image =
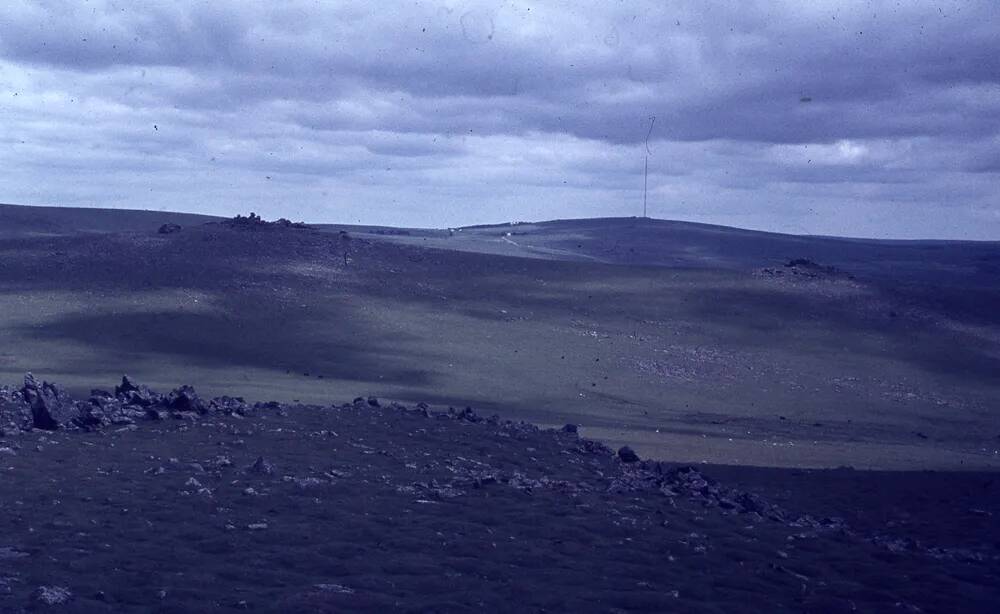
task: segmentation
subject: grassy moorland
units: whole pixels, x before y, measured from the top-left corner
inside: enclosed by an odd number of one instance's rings
[[[64,599],[63,612],[326,611],[808,611],[989,611],[997,599],[1000,431],[995,415],[1000,389],[1000,246],[985,243],[881,242],[776,235],[682,223],[634,220],[592,220],[440,231],[373,228],[241,226],[165,213],[100,213],[0,206],[0,384],[17,384],[28,370],[85,399],[91,387],[109,388],[125,373],[164,392],[184,382],[210,397],[225,394],[300,404],[253,413],[111,426],[97,432],[35,431],[0,437],[0,611],[45,610],[41,597]],[[546,425],[580,424],[582,433],[674,464],[625,463],[572,434],[384,407],[391,400],[463,408]],[[359,395],[382,397],[383,408],[330,405]],[[272,473],[250,470],[258,456],[274,465]],[[696,462],[709,481],[675,464]],[[184,226],[179,232],[159,234],[167,222]]]
[[[88,433],[33,431],[0,445],[0,491],[6,512],[0,516],[0,612],[251,612],[699,612],[988,612],[995,603],[1000,560],[994,547],[998,487],[988,476],[972,473],[900,479],[899,475],[844,471],[768,476],[747,488],[781,503],[780,517],[770,503],[754,513],[755,502],[686,468],[660,475],[643,463],[627,465],[567,433],[361,405],[287,408],[239,416],[209,415],[193,421],[170,419]],[[37,587],[45,587],[66,603],[45,607]],[[951,515],[956,508],[971,507],[979,512]]]
[[[333,227],[311,230],[279,228],[239,229],[199,223],[165,236],[154,229],[172,215],[150,213],[139,230],[132,216],[128,232],[18,234],[18,224],[37,227],[62,212],[35,208],[42,220],[13,221],[6,206],[0,255],[0,380],[14,383],[27,370],[80,390],[128,373],[161,388],[185,381],[211,393],[317,403],[363,395],[475,407],[545,424],[580,423],[588,434],[613,442],[629,442],[646,454],[670,460],[773,466],[854,466],[860,468],[984,468],[999,464],[1000,431],[995,416],[1000,387],[1000,296],[996,244],[872,242],[774,235],[677,223],[619,220],[466,229],[449,238],[446,233],[375,234],[377,229],[352,229],[347,240]],[[783,262],[806,257],[837,270],[798,275]],[[500,251],[521,249],[523,243],[534,246],[522,257]]]

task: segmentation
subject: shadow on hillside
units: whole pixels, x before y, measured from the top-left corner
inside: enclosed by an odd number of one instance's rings
[[[1000,371],[1000,354],[996,345],[950,324],[1000,328],[1000,292],[990,287],[970,287],[912,283],[904,285],[872,281],[864,284],[864,294],[824,295],[803,287],[785,291],[765,286],[739,273],[702,272],[544,261],[438,251],[411,275],[438,289],[434,292],[406,292],[395,286],[354,281],[350,291],[378,300],[416,302],[441,309],[440,293],[462,299],[448,301],[446,308],[476,319],[500,321],[516,315],[566,322],[566,317],[578,317],[615,327],[626,321],[667,320],[691,323],[726,343],[776,347],[784,344],[795,353],[838,354],[845,351],[908,362],[925,371],[970,381],[991,382]],[[503,314],[499,308],[521,310]]]
[[[909,362],[926,371],[989,383],[1000,370],[996,347],[975,336],[944,327],[933,318],[916,322],[858,312],[854,297],[827,297],[771,290],[756,283],[745,272],[614,266],[484,255],[354,240],[349,267],[340,265],[342,243],[337,235],[308,232],[247,233],[202,226],[169,238],[111,236],[0,242],[0,293],[79,292],[81,309],[101,307],[101,296],[126,297],[152,290],[203,291],[220,300],[221,313],[129,312],[120,315],[78,313],[24,327],[20,335],[51,340],[67,339],[116,352],[161,353],[184,357],[196,364],[241,365],[320,373],[333,378],[390,383],[415,386],[429,385],[432,373],[412,366],[433,363],[431,339],[409,339],[423,345],[419,354],[407,353],[399,339],[330,298],[345,297],[361,305],[374,300],[385,306],[419,304],[431,312],[443,310],[481,320],[500,320],[519,315],[561,326],[578,317],[619,328],[628,320],[685,321],[726,343],[751,343],[811,353],[859,352]],[[911,284],[906,286],[885,281],[867,284],[874,298],[966,324],[1000,326],[1000,293],[990,288]],[[301,298],[321,307],[317,314],[284,309]],[[295,271],[319,264],[311,275]],[[503,314],[508,307],[525,313]],[[816,335],[795,335],[806,328]]]
[[[731,330],[734,337],[749,343],[772,344],[783,338],[801,350],[817,352],[866,354],[883,358],[896,358],[910,363],[925,371],[976,382],[992,382],[1000,369],[1000,357],[997,346],[969,333],[947,328],[942,320],[950,317],[949,310],[936,310],[929,303],[910,303],[910,307],[921,309],[920,316],[912,317],[905,312],[896,316],[872,310],[862,303],[893,297],[891,292],[874,292],[873,298],[852,296],[819,298],[801,294],[768,292],[762,288],[701,290],[697,292],[693,307],[706,321],[723,330]],[[939,304],[950,304],[943,288],[938,293]],[[981,303],[978,307],[988,312],[988,306]],[[963,321],[961,311],[955,321]],[[964,318],[978,323],[978,318]]]
[[[335,336],[317,334],[311,322],[252,317],[240,319],[213,314],[163,311],[98,315],[76,314],[19,331],[26,336],[53,342],[69,340],[113,353],[128,354],[162,354],[180,357],[191,364],[204,367],[224,367],[237,366],[289,371],[332,379],[418,386],[428,386],[433,380],[431,372],[409,366],[427,363],[418,356],[407,355],[394,345],[394,339],[382,337],[345,318],[339,318]]]

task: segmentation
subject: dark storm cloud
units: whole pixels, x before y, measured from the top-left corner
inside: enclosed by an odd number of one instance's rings
[[[328,183],[321,193],[404,197],[404,180],[438,190],[425,198],[427,211],[397,218],[387,209],[373,221],[413,223],[411,218],[446,224],[487,220],[516,209],[518,218],[556,216],[586,188],[593,199],[589,210],[617,214],[632,210],[650,117],[655,116],[650,174],[660,216],[696,217],[708,211],[715,219],[790,230],[776,201],[804,197],[789,185],[816,185],[810,203],[851,212],[863,199],[837,195],[867,193],[870,208],[890,205],[903,184],[913,217],[928,216],[935,208],[968,206],[967,228],[1000,230],[995,195],[977,186],[996,174],[1000,150],[1000,45],[994,32],[1000,9],[995,2],[936,3],[818,2],[545,3],[541,6],[484,2],[404,3],[340,6],[330,3],[9,3],[0,8],[0,107],[6,126],[0,136],[18,145],[20,164],[127,169],[146,169],[154,199],[181,169],[209,175],[205,189],[237,184],[249,176],[307,175]],[[735,198],[734,189],[756,214],[718,209]],[[314,217],[337,217],[313,193]],[[525,188],[498,197],[494,181]],[[463,202],[481,196],[482,208],[457,207],[457,193]],[[964,202],[939,197],[961,185]],[[893,232],[859,223],[855,233]],[[824,219],[817,218],[814,231],[829,232]]]

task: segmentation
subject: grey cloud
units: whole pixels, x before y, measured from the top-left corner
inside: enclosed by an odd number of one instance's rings
[[[678,11],[652,9],[612,12],[602,8],[589,18],[557,23],[565,15],[521,16],[503,8],[482,12],[496,31],[490,41],[469,41],[460,10],[400,10],[377,13],[331,9],[317,16],[299,5],[272,12],[256,7],[225,11],[211,3],[142,12],[129,9],[91,13],[77,5],[75,12],[33,10],[12,16],[0,42],[4,55],[21,61],[90,70],[119,66],[176,67],[199,73],[198,90],[210,101],[235,104],[283,97],[325,101],[398,91],[433,105],[442,100],[464,99],[474,115],[485,111],[498,122],[479,131],[501,131],[508,126],[635,142],[639,137],[626,129],[637,119],[655,113],[668,118],[660,137],[688,139],[727,138],[795,143],[843,136],[908,135],[949,129],[948,118],[913,102],[898,108],[915,90],[1000,80],[1000,57],[988,18],[997,11],[991,3],[972,4],[946,15],[931,7],[874,13],[815,9],[809,19],[768,13],[763,6],[697,13],[691,4]],[[637,82],[646,86],[643,93],[622,101],[614,98]],[[545,28],[545,35],[520,34],[516,27]],[[182,102],[197,105],[197,97],[178,92]],[[613,30],[618,38],[613,48],[602,34]],[[808,108],[798,108],[803,96],[814,101]]]
[[[895,4],[791,2],[673,3],[565,2],[525,8],[496,2],[354,5],[296,2],[275,4],[203,2],[145,5],[105,3],[7,3],[0,10],[0,138],[20,150],[0,158],[19,177],[38,177],[46,166],[95,172],[192,173],[207,163],[219,185],[235,185],[247,175],[294,187],[294,178],[381,200],[379,190],[409,182],[439,189],[438,207],[457,194],[476,194],[478,182],[502,182],[536,196],[549,189],[552,203],[568,202],[585,189],[613,213],[635,201],[649,117],[656,116],[649,172],[662,211],[678,213],[681,201],[723,219],[737,193],[761,207],[759,218],[777,224],[776,200],[829,202],[866,193],[890,203],[896,190],[920,217],[958,191],[969,209],[968,228],[993,233],[981,226],[981,211],[997,207],[994,195],[977,180],[957,181],[962,174],[986,178],[997,171],[1000,104],[1000,45],[994,33],[1000,5],[986,1]],[[486,221],[519,205],[489,188],[473,218],[446,222]],[[34,195],[37,180],[25,179],[13,194]],[[310,191],[318,215],[327,215],[324,202]],[[826,152],[811,161],[796,146]]]

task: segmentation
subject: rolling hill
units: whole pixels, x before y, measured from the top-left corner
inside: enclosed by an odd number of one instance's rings
[[[870,241],[788,236],[676,222],[625,219],[564,221],[437,231],[329,226],[310,229],[229,226],[217,220],[155,213],[77,210],[14,211],[5,206],[4,219],[27,219],[0,237],[0,380],[14,382],[27,370],[84,392],[94,381],[112,381],[125,372],[162,388],[182,380],[214,394],[317,403],[360,395],[481,409],[543,424],[579,423],[586,434],[666,460],[778,466],[901,468],[985,468],[999,465],[995,411],[1000,395],[1000,294],[995,267],[1000,249],[996,243]],[[184,222],[182,231],[162,236],[154,229],[163,221]]]

